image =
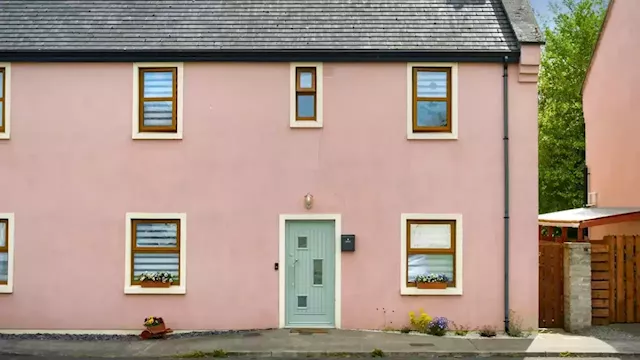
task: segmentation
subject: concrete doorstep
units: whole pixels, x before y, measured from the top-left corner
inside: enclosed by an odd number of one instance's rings
[[[236,356],[293,358],[298,357],[369,357],[378,355],[398,357],[408,356],[435,357],[504,356],[515,357],[620,357],[640,355],[640,342],[632,340],[622,341],[612,345],[592,337],[563,334],[539,334],[529,338],[477,338],[446,336],[442,337],[420,335],[363,331],[331,330],[326,333],[300,334],[285,330],[271,330],[248,333],[179,337],[160,340],[136,340],[130,338],[126,340],[60,340],[0,339],[0,354],[9,355],[94,357],[110,358],[125,357],[213,357]]]

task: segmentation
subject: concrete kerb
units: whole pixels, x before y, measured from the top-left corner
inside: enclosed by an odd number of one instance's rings
[[[558,352],[529,352],[495,351],[456,352],[446,351],[419,352],[411,351],[393,351],[384,353],[384,357],[398,357],[449,358],[482,357],[510,357],[517,358],[534,357],[541,358],[545,357],[604,358],[624,358],[640,356],[640,352],[584,352],[580,353]],[[335,359],[352,357],[363,358],[372,358],[371,352],[367,351],[332,352],[304,351],[230,351],[225,353],[229,357],[274,358],[331,358]],[[59,356],[71,358],[113,359],[124,358],[148,358],[150,355],[140,354],[116,355],[100,355],[66,354],[51,352],[23,352],[5,351],[0,349],[0,356]],[[153,358],[169,358],[180,359],[181,355],[190,356],[186,354],[169,354],[158,356]],[[212,358],[216,356],[202,356],[206,358]]]

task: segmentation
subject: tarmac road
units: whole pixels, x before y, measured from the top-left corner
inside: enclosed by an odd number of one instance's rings
[[[489,359],[502,360],[567,360],[567,358],[553,357],[536,358],[534,357],[478,357],[456,358],[444,358],[434,357],[433,360],[485,360]],[[96,360],[99,358],[62,357],[56,357],[42,356],[44,357],[30,356],[0,355],[0,360],[78,360]],[[587,360],[609,360],[632,359],[636,359],[640,360],[640,357],[625,357],[621,358],[611,357],[605,357],[601,358],[593,357],[579,357],[576,359]],[[385,357],[384,360],[420,360],[429,359],[429,357],[416,357],[408,356],[406,357]],[[160,358],[150,358],[133,357],[129,358],[112,358],[112,360],[162,360],[173,359],[168,357]],[[237,360],[264,360],[268,359],[273,360],[291,360],[291,358],[276,358],[238,357]],[[307,360],[345,360],[344,356],[343,358],[304,358]],[[371,359],[368,357],[361,357],[361,359]],[[231,356],[229,359],[233,359]]]

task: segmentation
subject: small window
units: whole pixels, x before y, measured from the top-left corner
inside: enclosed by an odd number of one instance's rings
[[[173,133],[177,132],[177,109],[178,103],[177,98],[178,94],[177,83],[177,68],[139,68],[139,118],[138,120],[139,132],[169,132]]]
[[[6,126],[5,115],[6,102],[5,98],[6,88],[6,68],[0,66],[0,133],[5,133]]]
[[[435,68],[413,67],[413,111],[412,118],[413,122],[412,127],[414,133],[431,132],[444,132],[451,133],[452,129],[452,103],[451,68]]]
[[[171,274],[173,281],[170,285],[175,286],[180,285],[180,257],[181,245],[180,232],[181,222],[177,219],[133,219],[131,229],[132,229],[131,280],[131,285],[140,285],[139,277],[144,273],[148,273],[167,272]]]
[[[297,307],[300,308],[306,308],[307,306],[307,296],[298,296],[297,299]]]
[[[296,121],[315,121],[317,118],[317,114],[316,107],[317,109],[316,78],[316,69],[311,67],[298,67],[296,70]]]
[[[298,237],[298,249],[307,249],[307,237],[305,236],[302,236]]]
[[[448,287],[456,287],[456,250],[455,246],[456,232],[456,220],[415,220],[409,219],[407,222],[407,240],[406,249],[407,253],[406,274],[407,287],[415,287],[415,279],[418,275],[441,274],[446,275],[449,280]]]
[[[9,221],[6,219],[0,219],[0,285],[7,285],[9,280]]]

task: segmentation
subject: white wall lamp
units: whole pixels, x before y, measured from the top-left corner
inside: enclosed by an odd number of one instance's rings
[[[313,205],[313,196],[311,193],[307,193],[304,197],[304,204],[306,209],[311,209]]]

